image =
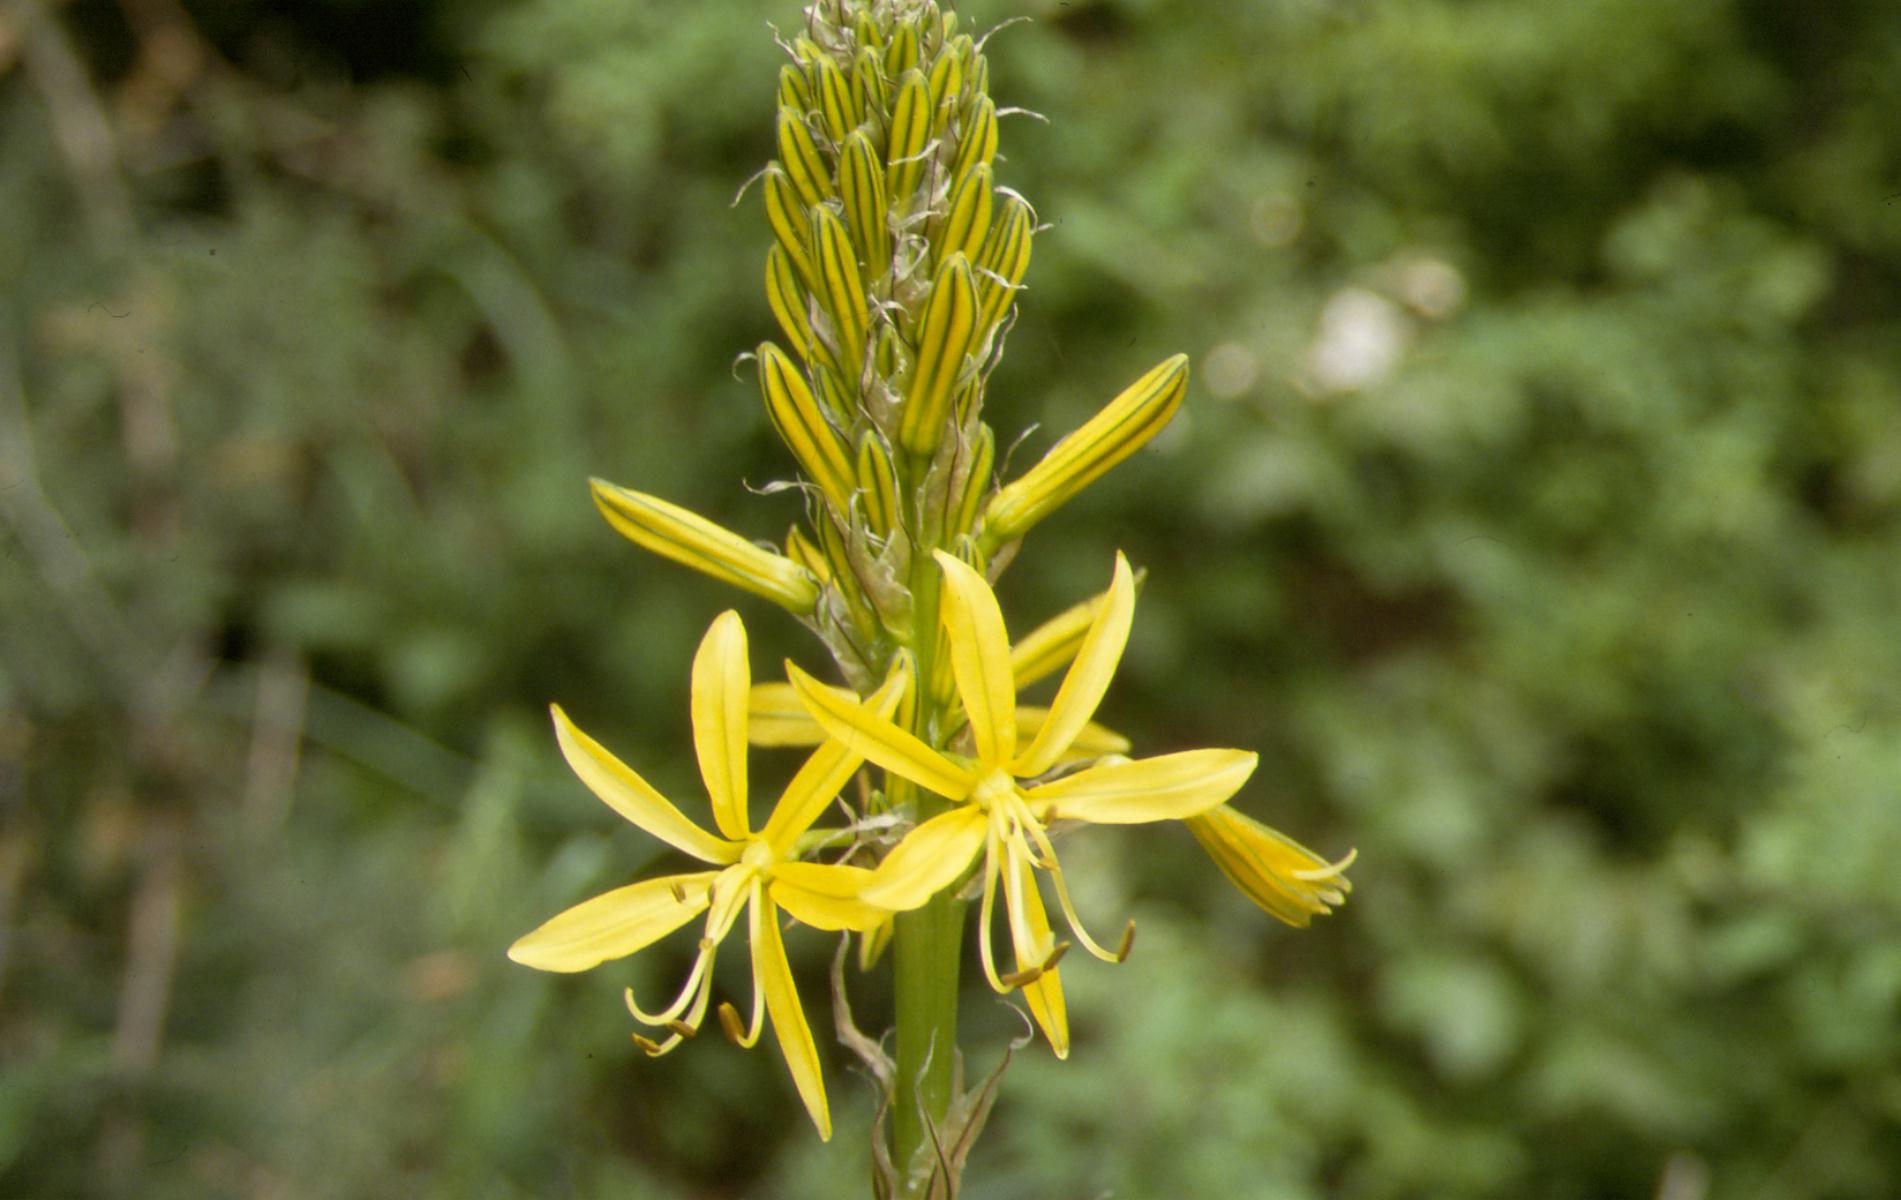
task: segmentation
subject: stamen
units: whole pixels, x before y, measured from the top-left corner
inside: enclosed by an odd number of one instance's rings
[[[1024,987],[1035,982],[1041,978],[1044,973],[1044,968],[1039,965],[1007,974],[1002,977],[1002,982],[1010,988]]]
[[[624,990],[624,999],[631,1016],[644,1024],[652,1026],[665,1026],[682,1015],[692,1005],[698,994],[708,983],[707,974],[714,956],[715,945],[706,939],[702,939],[701,948],[683,986],[673,1002],[658,1012],[650,1013],[639,1006],[630,987]]]
[[[1127,922],[1116,952],[1116,962],[1125,962],[1131,953],[1137,925],[1131,917]]]
[[[705,1014],[708,991],[702,987],[691,1010],[684,1020],[665,1022],[671,1032],[665,1040],[657,1042],[637,1032],[632,1033],[631,1038],[639,1048],[651,1057],[658,1057],[671,1051],[689,1037],[695,1036],[699,1025]]]
[[[717,1011],[719,1021],[723,1031],[729,1040],[736,1045],[743,1045],[745,1032],[737,1011],[730,1002],[722,1002]]]
[[[998,858],[994,819],[986,838],[986,850],[984,880],[980,910],[978,939],[981,964],[986,978],[993,990],[1000,993],[1009,991],[1013,985],[1008,985],[999,976],[996,970],[992,945],[992,933],[995,895],[998,878]]]
[[[753,1002],[750,1027],[742,1031],[738,1029],[737,1012],[730,1004],[722,1004],[721,1020],[729,1037],[742,1049],[749,1049],[756,1045],[763,1031],[765,1012],[765,990],[760,981],[756,950],[753,965]],[[760,944],[762,922],[771,919],[772,911],[763,880],[755,879],[750,890],[751,901],[748,907],[749,925],[749,936],[755,948]],[[731,1025],[727,1026],[727,1011],[732,1013]]]
[[[1294,870],[1287,872],[1291,877],[1304,881],[1314,882],[1335,879],[1348,869],[1357,858],[1357,847],[1340,860],[1321,868]],[[1351,887],[1347,881],[1341,880],[1343,887]]]
[[[1066,954],[1073,943],[1060,940],[1041,964],[1007,974],[1002,977],[1002,981],[1012,987],[1022,987],[1034,983],[1045,975],[1055,970],[1057,965]]]
[[[1019,825],[1026,830],[1047,862],[1046,869],[1053,880],[1061,909],[1069,926],[1077,939],[1090,954],[1102,961],[1120,963],[1126,958],[1126,949],[1114,954],[1105,950],[1092,938],[1081,921],[1068,892],[1065,875],[1056,856],[1054,848],[1042,826],[1025,807]],[[1126,929],[1123,936],[1125,947],[1133,934]]]
[[[637,1032],[632,1032],[631,1037],[638,1048],[651,1057],[658,1057],[665,1053],[666,1049],[661,1044],[650,1039]]]

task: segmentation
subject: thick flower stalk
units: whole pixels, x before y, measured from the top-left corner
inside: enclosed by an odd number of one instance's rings
[[[1095,721],[1132,629],[1138,575],[1118,553],[1109,586],[1011,643],[995,586],[1032,530],[1156,436],[1183,404],[1190,370],[1183,354],[1156,363],[1011,481],[997,478],[997,436],[984,419],[986,390],[1021,301],[1038,220],[1029,203],[1006,186],[983,37],[973,37],[934,0],[817,0],[784,45],[771,138],[777,156],[756,177],[766,223],[765,300],[781,337],[754,350],[763,413],[797,465],[802,518],[773,549],[638,489],[593,480],[594,499],[612,527],[645,549],[775,603],[817,633],[838,671],[832,684],[788,662],[786,681],[752,685],[738,616],[716,619],[693,664],[693,738],[715,826],[704,830],[555,711],[561,747],[581,779],[616,811],[708,868],[627,885],[561,913],[510,950],[518,962],[571,972],[634,953],[704,914],[699,952],[677,997],[657,1012],[627,1001],[635,1020],[668,1036],[635,1038],[650,1053],[670,1051],[705,1021],[717,949],[745,912],[755,974],[751,1021],[721,1004],[721,1026],[749,1047],[771,1023],[798,1090],[822,1135],[831,1128],[820,1063],[780,936],[782,917],[825,931],[862,933],[861,966],[893,944],[895,1059],[843,1022],[839,1031],[881,1084],[880,1137],[873,1149],[878,1195],[949,1196],[995,1085],[961,1091],[956,1023],[965,908],[979,902],[978,962],[992,989],[1020,996],[1057,1056],[1071,1049],[1058,961],[1069,945],[1050,925],[1046,884],[1074,941],[1108,962],[1127,957],[1132,924],[1112,948],[1091,937],[1072,901],[1057,846],[1068,830],[1093,825],[1182,822],[1240,891],[1279,920],[1301,926],[1345,900],[1349,858],[1332,864],[1228,804],[1254,771],[1255,754],[1223,748],[1133,756],[1131,740]],[[764,826],[753,831],[746,802],[746,745],[812,748]],[[825,832],[811,828],[862,767],[853,822]],[[1047,706],[1020,702],[1019,691],[1060,672],[1061,682]],[[1000,906],[1013,956],[1005,970],[990,933]]]

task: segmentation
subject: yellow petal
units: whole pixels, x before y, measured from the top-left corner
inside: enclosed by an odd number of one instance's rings
[[[701,830],[633,770],[572,724],[559,706],[552,706],[558,741],[566,760],[579,778],[600,799],[643,831],[705,862],[725,864],[736,862],[741,848]]]
[[[578,972],[634,953],[684,925],[707,908],[707,888],[719,873],[709,871],[659,878],[614,889],[569,908],[515,942],[507,952],[511,960],[536,969],[555,972]]]
[[[742,840],[749,835],[747,769],[747,714],[750,686],[746,633],[738,614],[730,609],[715,619],[702,641],[692,663],[691,710],[695,749],[717,827],[729,840]]]
[[[750,935],[756,988],[762,989],[773,1028],[797,1089],[823,1140],[831,1137],[831,1121],[816,1047],[797,995],[782,942],[775,907],[765,895],[756,895],[752,905]]]
[[[861,703],[844,700],[787,661],[788,678],[805,707],[828,734],[868,760],[938,794],[953,799],[964,799],[975,786],[975,775]]]
[[[859,941],[858,966],[861,971],[868,971],[875,966],[893,935],[895,922],[887,912],[883,921],[873,928],[865,932]]]
[[[1105,592],[1075,605],[1047,621],[1014,643],[1012,647],[1012,670],[1019,691],[1072,663],[1085,635],[1109,597]]]
[[[1028,472],[999,491],[986,507],[984,542],[988,551],[1020,536],[1095,479],[1141,447],[1171,420],[1184,395],[1188,376],[1188,357],[1177,355],[1152,368],[1081,427],[1062,439]]]
[[[1040,967],[1047,960],[1054,945],[1046,912],[1031,867],[1019,855],[1011,854],[1009,868],[1014,877],[1013,885],[1005,888],[1018,971]],[[1069,1043],[1065,1002],[1058,969],[1051,967],[1021,989],[1032,1014],[1059,1059],[1067,1058]]]
[[[1126,643],[1132,622],[1134,598],[1133,578],[1125,557],[1118,551],[1108,596],[1085,636],[1051,706],[1050,718],[1040,727],[1036,739],[1012,767],[1012,773],[1022,778],[1038,776],[1052,767],[1094,713],[1112,679]]]
[[[887,910],[864,903],[858,895],[871,879],[872,871],[855,866],[793,862],[779,864],[771,869],[771,897],[800,923],[826,931],[848,930],[858,932],[874,929],[891,915]]]
[[[755,683],[750,692],[748,704],[748,738],[753,745],[773,747],[816,746],[824,740],[825,734],[806,710],[788,683]]]
[[[862,756],[835,740],[828,740],[806,761],[788,784],[761,834],[781,855],[790,854],[796,840],[820,817],[863,762]],[[875,715],[888,720],[902,693],[910,687],[910,672],[901,659],[884,684],[865,703]],[[836,689],[854,705],[858,699],[846,689]]]
[[[1015,682],[1011,670],[1007,630],[994,594],[980,575],[966,563],[940,550],[934,555],[943,573],[942,615],[950,640],[952,667],[981,763],[993,768],[1009,762],[1016,750]]]
[[[863,902],[896,912],[915,909],[958,879],[983,846],[989,817],[974,805],[960,805],[915,827],[882,861],[859,896]]]
[[[596,479],[590,481],[595,502],[611,525],[624,536],[652,552],[773,601],[800,617],[812,614],[820,591],[812,575],[785,557],[762,548],[696,514],[657,498]]]
[[[1059,764],[1111,755],[1126,755],[1131,748],[1131,744],[1125,736],[1092,721],[1085,724],[1073,739],[1059,760]],[[1048,717],[1049,711],[1046,707],[1019,704],[1017,708],[1017,721],[1019,737],[1026,740],[1033,740]]]
[[[1028,789],[1024,794],[1034,810],[1046,820],[1073,819],[1102,824],[1130,824],[1191,817],[1222,803],[1238,791],[1256,767],[1257,755],[1239,750],[1203,749],[1091,767],[1051,783]]]
[[[1342,873],[1351,858],[1334,865],[1284,835],[1224,804],[1184,822],[1223,873],[1243,894],[1275,918],[1297,927],[1307,927],[1313,915],[1323,915],[1342,902],[1351,885]]]

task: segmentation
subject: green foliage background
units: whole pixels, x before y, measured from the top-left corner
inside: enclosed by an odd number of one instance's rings
[[[1200,743],[1259,747],[1264,763],[1241,806],[1328,854],[1360,849],[1352,903],[1310,932],[1280,929],[1228,891],[1178,829],[1087,836],[1068,849],[1086,913],[1142,926],[1132,962],[1073,970],[1074,1056],[1020,1055],[972,1171],[968,1197],[1891,1197],[1901,1190],[1901,74],[1901,25],[1887,1],[1525,4],[1498,0],[969,0],[966,20],[1036,16],[992,41],[994,92],[1051,120],[1007,119],[1001,173],[1047,220],[991,415],[1033,453],[1166,353],[1191,352],[1197,381],[1170,435],[1034,534],[1001,591],[1020,628],[1103,585],[1116,546],[1150,569],[1128,664],[1103,715],[1155,750]],[[763,21],[796,22],[790,0],[686,6],[647,0],[303,0],[298,4],[14,0],[0,15],[0,1095],[0,1195],[99,1197],[848,1196],[863,1188],[868,1093],[833,1053],[837,1141],[816,1143],[774,1058],[708,1039],[655,1063],[630,1046],[619,986],[657,996],[683,961],[663,952],[572,980],[512,968],[502,947],[557,908],[644,870],[654,853],[563,772],[545,721],[551,699],[666,786],[691,792],[684,698],[693,642],[732,595],[634,550],[597,520],[582,480],[593,473],[689,504],[755,537],[782,536],[794,500],[746,491],[787,473],[737,353],[768,334],[759,201],[732,194],[768,156],[776,54]],[[973,1070],[993,1062],[1017,1025],[978,985],[965,1001]],[[768,606],[742,601],[760,664],[818,648]],[[815,1001],[830,945],[794,941]],[[889,1008],[870,982],[855,998],[868,1024]]]

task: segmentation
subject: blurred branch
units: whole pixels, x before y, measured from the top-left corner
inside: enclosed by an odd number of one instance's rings
[[[120,995],[112,1052],[112,1062],[123,1086],[133,1087],[147,1079],[158,1060],[177,960],[182,862],[182,839],[177,818],[161,815],[143,834],[145,855],[132,900],[126,965]],[[122,1194],[130,1194],[143,1174],[144,1119],[134,1096],[132,1102],[115,1114],[103,1131],[101,1150],[107,1177],[122,1185]]]
[[[282,827],[292,804],[305,726],[310,685],[307,668],[293,652],[276,649],[258,665],[254,715],[244,794],[244,817],[248,832],[259,841],[273,835]]]
[[[286,659],[276,667],[251,663],[223,663],[204,689],[208,709],[225,718],[252,722],[255,737],[264,737],[265,709],[272,709],[270,720],[283,720],[279,733],[296,735],[297,751],[276,745],[268,753],[289,756],[307,746],[329,752],[392,783],[440,808],[460,809],[461,798],[475,782],[481,764],[418,732],[415,728],[344,693],[312,680],[302,664]],[[578,785],[567,774],[546,774],[524,780],[524,795],[538,802],[521,813],[525,825],[562,833],[576,828],[577,820],[549,820],[547,812],[571,812],[585,818],[590,810],[572,803]],[[279,761],[274,768],[294,777],[296,761]],[[272,682],[264,676],[275,668],[288,673]],[[280,687],[283,692],[268,699],[264,693]]]
[[[91,650],[99,669],[128,691],[137,682],[142,658],[122,613],[99,580],[78,539],[44,491],[35,461],[30,418],[9,335],[10,325],[0,313],[0,473],[0,515],[22,543],[82,642]]]
[[[17,30],[27,72],[49,105],[56,138],[74,179],[84,214],[102,240],[113,241],[127,236],[133,229],[131,198],[118,169],[118,153],[114,132],[87,78],[86,70],[62,28],[38,0],[11,0],[4,11],[9,24]]]
[[[14,912],[28,864],[30,843],[21,819],[24,805],[22,769],[30,729],[18,712],[0,710],[0,996],[4,996],[6,976],[13,942]]]

